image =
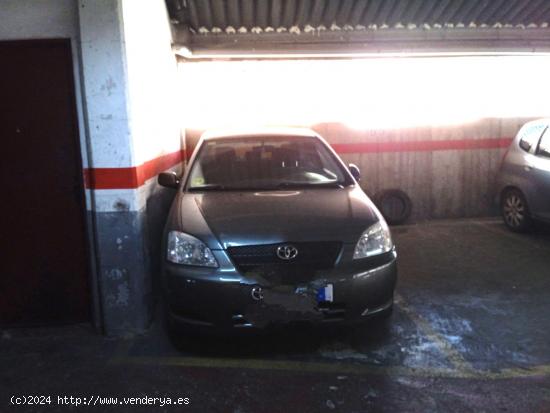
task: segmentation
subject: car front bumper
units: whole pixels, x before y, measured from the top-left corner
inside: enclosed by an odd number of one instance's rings
[[[315,323],[351,323],[364,320],[391,308],[397,277],[396,250],[371,258],[353,260],[353,246],[346,245],[332,270],[317,271],[311,280],[297,285],[273,285],[258,277],[243,276],[234,267],[223,251],[213,251],[221,267],[215,269],[185,266],[165,262],[163,269],[163,292],[171,322],[197,326],[235,329],[262,328],[270,325],[304,321]],[[319,301],[317,294],[318,290],[331,285],[333,293],[332,301]]]

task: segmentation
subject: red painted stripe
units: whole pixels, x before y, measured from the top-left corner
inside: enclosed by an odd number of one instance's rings
[[[487,138],[483,139],[440,140],[404,141],[382,142],[339,143],[331,144],[337,153],[369,153],[392,152],[417,152],[451,150],[491,149],[506,148],[511,143],[512,138]]]
[[[486,138],[482,139],[436,140],[406,141],[382,142],[336,143],[331,145],[339,154],[354,153],[410,152],[426,152],[450,150],[494,149],[507,148],[511,142],[512,138]],[[156,158],[136,167],[118,168],[92,168],[84,170],[86,188],[95,189],[133,189],[142,186],[147,180],[172,167],[186,158],[185,150],[182,150]]]
[[[142,186],[147,180],[176,165],[185,159],[185,151],[181,150],[176,152],[160,156],[135,167],[115,168],[88,168],[84,170],[85,187],[92,189],[133,189]]]

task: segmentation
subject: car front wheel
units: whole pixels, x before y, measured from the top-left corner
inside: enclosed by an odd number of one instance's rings
[[[522,192],[516,189],[508,189],[503,194],[501,201],[501,212],[504,222],[508,228],[515,232],[525,232],[530,228],[532,223],[526,199]]]

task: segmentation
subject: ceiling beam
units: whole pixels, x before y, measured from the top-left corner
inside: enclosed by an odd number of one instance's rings
[[[314,55],[329,56],[382,53],[494,53],[550,53],[550,28],[525,29],[509,28],[481,28],[420,30],[392,29],[365,31],[347,31],[296,34],[286,33],[275,33],[223,35],[188,36],[185,44],[176,44],[175,49],[188,50],[189,57],[198,58],[205,56],[209,58],[239,56],[243,57],[289,55],[303,56]]]

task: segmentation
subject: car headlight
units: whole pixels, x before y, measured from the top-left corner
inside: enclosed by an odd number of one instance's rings
[[[188,234],[176,231],[170,231],[168,235],[167,252],[167,259],[173,263],[199,266],[214,267],[218,267],[218,264],[211,250],[200,240]]]
[[[386,223],[382,220],[374,224],[364,231],[358,241],[355,248],[353,259],[359,259],[381,254],[392,250],[393,246],[390,231]]]

